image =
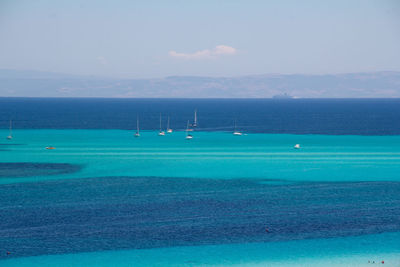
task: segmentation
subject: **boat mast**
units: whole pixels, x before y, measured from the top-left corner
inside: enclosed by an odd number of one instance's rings
[[[161,126],[162,128],[162,123],[161,118],[162,120],[161,116],[161,112],[160,115],[160,133],[162,130]]]
[[[139,117],[137,114],[137,132],[139,135]]]
[[[9,136],[12,136],[12,120],[10,120],[9,131]]]
[[[170,128],[170,118],[168,115],[167,129],[168,131]]]
[[[195,109],[194,116],[194,121],[193,126],[196,127],[197,125],[197,109]]]

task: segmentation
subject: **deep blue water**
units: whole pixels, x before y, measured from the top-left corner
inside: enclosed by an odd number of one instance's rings
[[[261,180],[243,179],[222,180],[212,179],[139,177],[105,177],[101,178],[61,180],[34,183],[1,185],[0,190],[1,211],[0,216],[0,247],[14,252],[10,255],[0,254],[0,258],[47,254],[57,254],[88,251],[197,245],[278,241],[317,238],[324,238],[400,231],[400,210],[398,204],[400,200],[400,182],[318,183],[290,183],[276,184]]]
[[[187,120],[193,120],[194,109],[198,109],[198,130],[232,131],[235,118],[239,129],[248,132],[273,133],[314,134],[324,134],[339,135],[343,134],[366,135],[400,135],[400,99],[73,99],[51,98],[0,98],[0,128],[7,128],[9,119],[13,119],[14,128],[25,129],[47,128],[54,129],[134,129],[136,125],[136,116],[139,114],[141,129],[159,129],[159,114],[163,115],[163,127],[166,127],[167,116],[170,115],[172,129],[182,129],[186,127]]]
[[[80,170],[81,166],[75,164],[59,163],[36,163],[26,162],[8,163],[4,163],[0,162],[0,179],[5,177],[10,178],[10,177],[14,178],[23,177],[37,176],[56,175],[76,172]]]
[[[262,242],[315,239],[326,240],[332,237],[360,236],[388,232],[400,232],[400,183],[398,178],[399,146],[398,137],[390,136],[361,137],[357,136],[321,136],[251,135],[239,137],[223,133],[197,133],[189,144],[184,138],[184,133],[174,133],[162,139],[153,132],[147,132],[135,139],[128,131],[55,131],[51,130],[33,131],[28,129],[133,129],[136,125],[136,115],[140,116],[141,129],[158,129],[160,112],[165,126],[167,114],[171,119],[171,127],[176,130],[185,128],[187,120],[192,120],[194,108],[198,110],[198,131],[231,131],[236,118],[239,130],[261,133],[384,135],[400,135],[400,99],[239,99],[161,99],[56,99],[0,98],[0,127],[4,135],[0,145],[0,247],[0,259],[26,256],[109,250]],[[15,132],[13,140],[5,140],[9,119],[13,120]],[[293,150],[293,144],[298,141],[302,144],[302,150]],[[50,151],[44,148],[52,144],[58,149]]]

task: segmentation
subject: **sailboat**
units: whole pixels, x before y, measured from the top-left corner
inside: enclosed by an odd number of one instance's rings
[[[162,123],[161,112],[160,114],[160,130],[158,134],[160,136],[165,136],[165,132],[163,131],[162,130]]]
[[[193,139],[193,136],[188,132],[190,132],[189,125],[189,121],[188,119],[187,126],[186,133],[187,131],[186,139],[188,140]]]
[[[137,130],[134,136],[136,137],[140,137],[139,126],[139,118],[137,115]]]
[[[237,132],[236,125],[236,120],[235,118],[234,124],[234,128],[233,135],[235,135],[239,136],[243,135],[242,132],[238,131]]]
[[[168,116],[167,131],[167,133],[172,133],[173,131],[170,127],[170,117]]]
[[[11,140],[13,138],[12,135],[12,120],[10,120],[9,131],[9,135],[7,137],[8,140]]]

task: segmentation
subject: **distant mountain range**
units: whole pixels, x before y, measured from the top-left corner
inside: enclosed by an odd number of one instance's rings
[[[400,72],[378,72],[323,75],[284,74],[273,74],[230,77],[213,77],[177,76],[155,79],[131,79],[103,78],[91,76],[81,76],[47,72],[31,71],[25,71],[0,69],[0,96],[7,97],[110,97],[133,98],[240,98],[345,98],[383,98],[400,97]]]

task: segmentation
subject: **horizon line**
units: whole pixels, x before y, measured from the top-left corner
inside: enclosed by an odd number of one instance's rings
[[[244,74],[227,76],[221,75],[222,76],[206,75],[198,75],[194,74],[188,75],[180,75],[178,74],[163,76],[148,78],[134,78],[111,76],[105,76],[94,74],[77,74],[62,72],[57,72],[44,70],[24,69],[0,68],[0,71],[30,72],[34,72],[46,74],[62,75],[71,76],[76,76],[76,78],[86,78],[109,79],[136,80],[143,80],[164,79],[178,77],[184,77],[207,78],[238,78],[243,77],[266,76],[289,76],[293,75],[312,76],[334,76],[338,75],[359,74],[387,73],[400,73],[400,70],[383,70],[369,71],[347,72],[335,72],[320,74],[322,73],[286,73],[272,72],[268,73],[248,74]]]

